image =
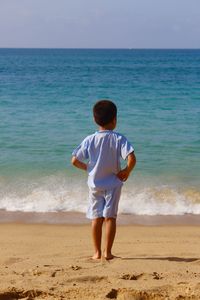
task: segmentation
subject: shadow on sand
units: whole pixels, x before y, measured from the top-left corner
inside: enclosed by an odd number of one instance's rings
[[[122,258],[122,260],[164,260],[176,262],[192,262],[200,260],[200,258],[188,258],[172,257],[131,257],[133,258],[127,257],[129,258]]]

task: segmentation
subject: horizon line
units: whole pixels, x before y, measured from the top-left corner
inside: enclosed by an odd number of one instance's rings
[[[120,48],[116,47],[100,47],[102,48],[94,47],[56,47],[0,47],[0,49],[37,49],[41,50],[43,49],[62,50],[200,50],[200,48],[188,48],[190,47],[184,48],[174,48],[176,47],[163,48],[157,47],[153,48],[143,48],[135,47],[137,48],[127,47]]]

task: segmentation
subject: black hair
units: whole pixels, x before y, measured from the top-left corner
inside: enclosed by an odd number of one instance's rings
[[[94,105],[93,110],[93,114],[95,122],[100,126],[104,126],[108,124],[114,120],[115,117],[116,119],[117,113],[117,108],[115,104],[112,101],[108,100],[100,100]]]

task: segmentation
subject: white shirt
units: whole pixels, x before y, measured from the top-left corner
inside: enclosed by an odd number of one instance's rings
[[[94,187],[105,189],[111,189],[115,187],[123,184],[116,175],[121,169],[120,162],[120,158],[125,160],[129,154],[135,150],[124,136],[111,130],[104,130],[102,131],[98,131],[91,135],[86,137],[78,147],[73,151],[72,155],[76,157],[78,160],[83,161],[87,160],[88,182],[89,187]]]

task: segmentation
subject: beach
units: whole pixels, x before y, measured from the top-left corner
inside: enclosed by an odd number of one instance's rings
[[[199,132],[199,77],[200,50],[196,49],[37,49],[17,49],[0,48],[0,57],[0,200],[0,300],[30,299],[124,299],[128,300],[169,299],[200,299],[200,226],[199,151],[200,147]],[[88,206],[87,174],[74,169],[71,163],[71,154],[84,138],[98,130],[92,118],[92,108],[97,99],[112,99],[118,107],[118,122],[116,131],[126,136],[134,148],[137,159],[137,166],[124,186],[119,205],[118,227],[113,252],[117,257],[110,261],[104,260],[92,261],[93,249],[90,224],[85,216]]]
[[[47,224],[7,223],[0,224],[0,258],[1,264],[0,299],[50,299],[148,299],[200,299],[200,258],[199,254],[200,244],[200,227],[192,225],[161,225],[157,226],[119,225],[114,245],[113,252],[117,257],[109,261],[103,259],[95,261],[91,259],[93,249],[89,224],[76,225],[62,224],[57,225]]]

